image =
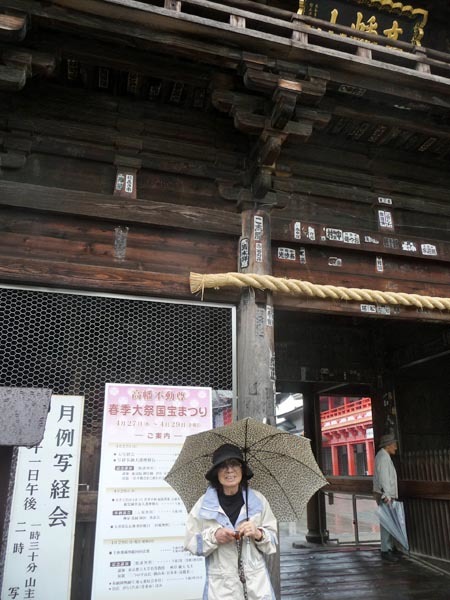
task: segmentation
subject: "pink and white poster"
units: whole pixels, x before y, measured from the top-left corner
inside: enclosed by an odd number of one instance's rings
[[[176,492],[163,480],[181,450],[186,436],[212,428],[212,394],[210,388],[116,384],[106,384],[94,564],[92,600],[114,599],[119,600],[174,600],[194,600],[202,596],[204,573],[203,559],[186,553],[183,546],[186,511]]]

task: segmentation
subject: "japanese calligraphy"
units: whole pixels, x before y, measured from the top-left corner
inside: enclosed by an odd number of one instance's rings
[[[52,396],[43,440],[39,445],[29,448],[19,448],[13,498],[7,542],[5,564],[1,598],[21,600],[40,600],[47,597],[51,588],[51,595],[59,600],[70,600],[70,573],[73,548],[72,544],[75,519],[83,408],[83,397]],[[70,447],[70,452],[59,451],[59,447]]]
[[[350,0],[299,0],[299,7],[298,14],[305,15],[327,21],[331,24],[345,26],[350,28],[357,32],[368,34],[374,38],[381,37],[394,41],[404,41],[420,46],[425,33],[424,29],[428,20],[428,11],[396,0]],[[330,33],[346,37],[343,33],[330,29]],[[367,38],[360,38],[367,42]]]
[[[182,600],[200,597],[203,578],[203,560],[189,556],[182,550],[186,512],[178,496],[163,480],[176,458],[186,436],[212,428],[212,413],[211,390],[206,388],[116,384],[106,385],[102,445],[102,457],[99,488],[99,504],[102,508],[97,517],[92,599],[133,597],[137,600],[175,598]],[[57,476],[54,481],[54,496],[64,492],[63,482],[65,478]]]

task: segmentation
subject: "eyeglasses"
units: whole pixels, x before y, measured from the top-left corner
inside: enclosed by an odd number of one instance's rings
[[[228,459],[230,460],[226,460],[217,467],[221,470],[225,470],[229,468],[236,469],[239,467],[243,467],[240,461],[236,459]]]

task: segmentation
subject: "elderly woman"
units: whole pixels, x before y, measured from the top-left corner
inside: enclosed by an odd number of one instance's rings
[[[185,544],[185,548],[192,553],[206,558],[206,579],[203,600],[276,600],[263,555],[276,553],[277,537],[277,527],[276,520],[266,499],[262,494],[249,488],[247,482],[254,474],[244,461],[240,448],[231,444],[224,444],[215,451],[212,457],[212,466],[205,475],[210,484],[206,492],[197,502],[188,516]]]

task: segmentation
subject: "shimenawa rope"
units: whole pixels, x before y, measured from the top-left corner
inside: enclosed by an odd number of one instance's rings
[[[272,276],[233,272],[217,274],[200,274],[190,272],[190,287],[192,293],[202,292],[202,299],[205,288],[240,287],[249,287],[296,296],[305,296],[344,301],[367,302],[385,305],[399,305],[421,309],[438,310],[450,310],[450,298],[435,297],[401,292],[386,292],[377,290],[328,285],[315,284],[307,281],[279,278]]]

